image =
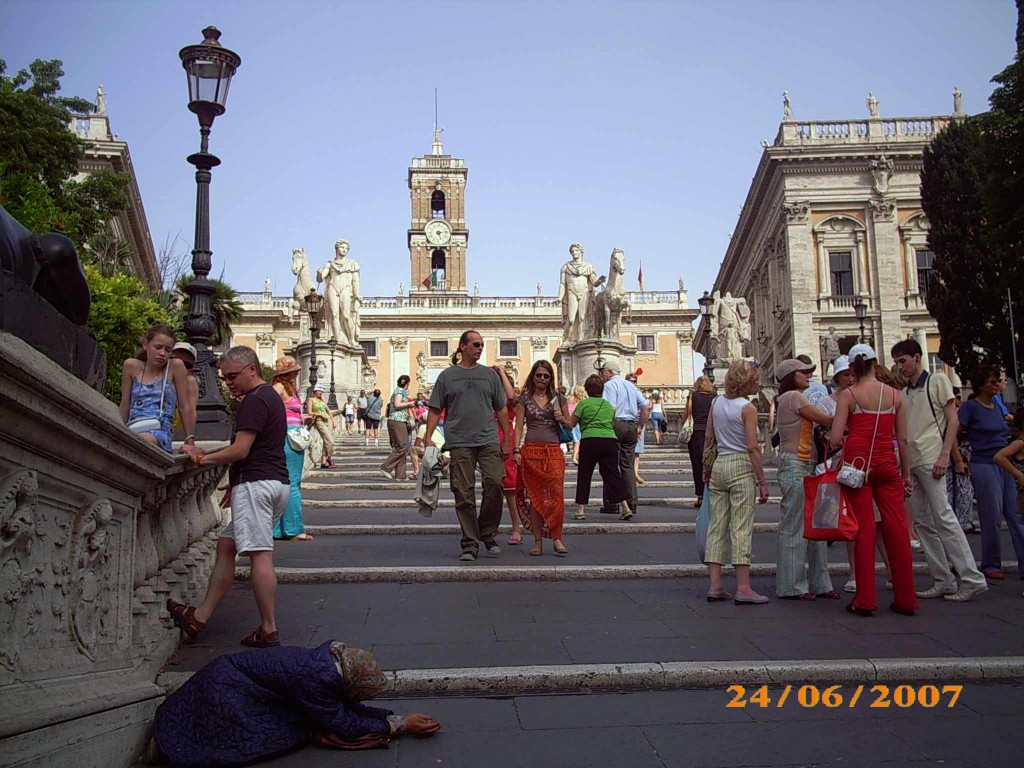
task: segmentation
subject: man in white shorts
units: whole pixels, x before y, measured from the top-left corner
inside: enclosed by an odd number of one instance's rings
[[[260,626],[241,641],[244,646],[267,647],[280,645],[275,616],[277,580],[273,562],[273,527],[286,510],[290,495],[289,480],[284,452],[287,426],[284,405],[279,395],[263,380],[258,356],[252,349],[240,346],[231,348],[220,359],[221,376],[235,398],[241,400],[231,445],[208,454],[191,445],[184,448],[197,466],[230,465],[227,493],[220,506],[232,508],[232,520],[220,533],[213,572],[202,604],[193,608],[169,599],[167,605],[174,623],[192,639],[204,629],[212,614],[233,583],[236,555],[249,556],[251,567],[250,582],[261,620]]]

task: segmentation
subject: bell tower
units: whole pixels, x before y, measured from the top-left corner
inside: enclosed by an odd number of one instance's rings
[[[444,153],[441,138],[442,129],[435,127],[431,154],[413,158],[407,174],[411,201],[411,224],[407,234],[411,265],[411,293],[438,292],[466,294],[466,254],[469,238],[465,220],[465,191],[468,173],[464,160]]]

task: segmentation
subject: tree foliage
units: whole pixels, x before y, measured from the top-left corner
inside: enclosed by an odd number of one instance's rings
[[[151,290],[134,276],[122,273],[104,275],[97,266],[87,264],[84,269],[92,297],[89,321],[89,326],[107,355],[107,374],[105,394],[115,402],[119,402],[121,391],[121,368],[124,360],[136,354],[149,328],[158,323],[172,324],[172,316],[156,300]]]
[[[926,306],[937,320],[941,337],[940,356],[966,377],[983,362],[1012,368],[1015,344],[1018,359],[1024,359],[1021,328],[1024,324],[1024,121],[1024,25],[1021,21],[1023,0],[1018,0],[1017,54],[1014,62],[992,79],[999,85],[990,97],[990,111],[980,116],[955,120],[925,148],[921,187],[922,205],[930,223],[929,244],[935,255],[936,280],[929,287]],[[1012,337],[1009,316],[1011,308],[1016,322],[1017,338]],[[1006,291],[1012,290],[1012,307]]]

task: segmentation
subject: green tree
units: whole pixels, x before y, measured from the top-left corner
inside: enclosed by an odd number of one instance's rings
[[[238,299],[238,293],[231,286],[219,279],[210,279],[215,289],[211,299],[211,312],[214,323],[214,329],[209,346],[218,346],[231,338],[231,326],[243,319],[244,309],[242,304]],[[184,287],[194,278],[194,274],[184,274],[177,279],[173,291],[181,300],[180,308],[176,327],[183,330],[185,317],[189,311],[190,299]]]
[[[121,393],[121,369],[124,360],[136,354],[149,328],[158,323],[172,324],[172,317],[155,299],[151,290],[131,274],[116,273],[106,277],[97,266],[86,264],[85,272],[92,296],[89,325],[107,356],[107,375],[105,394],[115,402],[119,402]]]

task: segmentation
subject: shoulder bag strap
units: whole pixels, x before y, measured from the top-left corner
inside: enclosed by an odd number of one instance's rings
[[[936,424],[937,429],[940,433],[943,441],[945,442],[946,430],[941,428],[938,421],[930,390],[931,375],[928,373],[925,383],[925,387],[931,413]]]
[[[879,382],[880,386],[879,399],[876,411],[876,421],[873,432],[872,440],[869,449],[869,455],[867,464],[865,468],[865,474],[870,467],[872,456],[873,458],[873,448],[877,432],[881,414],[880,409],[884,392],[884,385]],[[893,407],[895,410],[895,401]]]

